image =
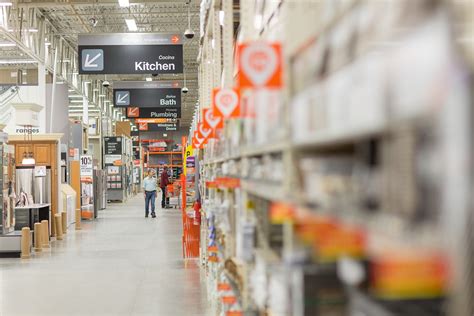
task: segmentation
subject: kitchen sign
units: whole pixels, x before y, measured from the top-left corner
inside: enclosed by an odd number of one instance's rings
[[[122,153],[122,137],[104,137],[104,154],[107,155],[121,155]]]
[[[171,34],[147,33],[114,33],[110,34],[96,34],[78,35],[79,74],[156,74],[165,73],[172,74],[183,73],[183,48],[181,35]]]

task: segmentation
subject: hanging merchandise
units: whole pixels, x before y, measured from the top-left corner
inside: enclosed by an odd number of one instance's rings
[[[239,95],[237,90],[231,89],[214,89],[213,94],[213,115],[216,117],[222,117],[223,119],[236,118],[240,116],[240,108]]]

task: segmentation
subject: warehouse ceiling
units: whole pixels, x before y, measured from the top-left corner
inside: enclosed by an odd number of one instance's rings
[[[130,7],[120,7],[117,0],[58,0],[54,1],[38,0],[15,0],[11,9],[20,11],[33,8],[38,10],[53,26],[56,31],[52,34],[44,34],[49,37],[59,35],[68,42],[77,50],[77,44],[78,34],[87,33],[91,34],[129,32],[124,19],[134,18],[138,28],[138,32],[147,33],[170,33],[183,34],[188,27],[188,11],[189,9],[191,27],[197,35],[199,31],[199,0],[150,1],[144,0],[138,1],[130,0]],[[197,58],[199,47],[199,36],[195,35],[194,39],[184,41],[184,63],[187,80],[186,84],[190,92],[183,97],[183,116],[181,126],[187,126],[191,123],[194,107],[198,99],[198,88],[197,73],[198,69]],[[0,56],[21,61],[25,56],[24,52],[17,47],[0,46]],[[120,80],[145,80],[148,75],[107,75],[107,80],[111,81]],[[160,75],[152,80],[169,80],[184,81],[184,75]],[[0,43],[9,41],[0,32]],[[21,68],[31,68],[35,65],[24,64]],[[103,75],[98,75],[94,78],[105,79]]]

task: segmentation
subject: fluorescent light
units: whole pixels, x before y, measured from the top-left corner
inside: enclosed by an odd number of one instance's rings
[[[83,103],[83,100],[70,100],[70,103]]]
[[[106,97],[106,95],[102,94],[100,95],[98,96],[100,97]]]
[[[125,21],[130,32],[131,31],[137,31],[138,29],[136,24],[135,19],[131,18],[133,19],[125,19]]]
[[[129,7],[130,5],[129,0],[118,0],[119,6],[122,7]]]
[[[10,43],[6,42],[8,43],[0,43],[0,47],[14,47],[17,45],[14,43]]]
[[[146,81],[151,82],[153,79],[150,77],[146,77]]]
[[[83,96],[81,95],[76,95],[78,94],[74,95],[70,95],[69,98],[81,98],[82,100]]]
[[[10,1],[0,1],[0,6],[12,6],[12,2]]]
[[[225,12],[222,10],[220,10],[219,13],[219,21],[221,26],[224,26]]]
[[[31,60],[0,60],[0,64],[30,64],[37,63],[37,61]]]

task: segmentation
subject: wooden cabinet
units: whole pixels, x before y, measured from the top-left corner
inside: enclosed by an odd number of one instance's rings
[[[51,166],[51,145],[49,144],[34,144],[34,157],[36,161],[36,165],[40,165]]]
[[[23,157],[24,159],[24,154],[29,152],[32,150],[30,145],[18,144],[15,147],[15,157],[16,165],[21,165],[22,161]]]
[[[36,144],[30,145],[20,144],[16,144],[15,156],[17,165],[21,165],[24,154],[32,151],[37,165],[44,166],[51,166],[53,160],[52,154],[53,150],[52,148],[52,144]]]

